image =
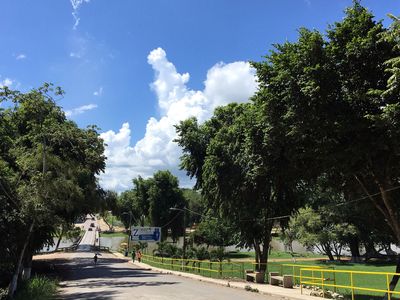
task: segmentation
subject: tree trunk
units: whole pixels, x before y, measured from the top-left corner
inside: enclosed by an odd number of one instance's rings
[[[259,270],[260,268],[260,260],[261,256],[260,243],[259,245],[258,241],[254,241],[255,256],[256,266],[256,270]]]
[[[351,262],[359,262],[361,261],[361,257],[359,249],[359,239],[356,237],[349,239],[349,245],[351,253]]]
[[[328,257],[330,261],[334,261],[335,260],[333,255],[332,252],[331,248],[329,244],[324,244],[326,245],[321,245],[323,250]]]
[[[389,285],[389,290],[392,291],[394,290],[399,280],[400,276],[398,275],[394,275]],[[397,261],[396,269],[395,273],[400,273],[400,256],[398,256]],[[386,300],[388,299],[388,293],[386,293],[383,299]]]
[[[262,250],[260,253],[259,263],[259,267],[258,271],[263,273],[264,277],[263,281],[264,279],[265,281],[265,277],[268,272],[268,264],[267,266],[270,247],[271,235],[272,227],[272,223],[267,223],[266,226],[264,235],[264,239],[262,241]]]
[[[55,251],[57,251],[61,242],[62,238],[64,234],[64,227],[65,226],[61,225],[61,230],[56,246]]]
[[[105,216],[101,218],[103,219],[103,220],[109,228],[109,231],[112,231],[112,226],[113,228],[112,224],[110,225],[107,221]]]
[[[25,259],[24,264],[22,275],[22,279],[25,280],[29,280],[31,277],[32,263],[33,255],[32,251],[28,251],[28,252]]]
[[[25,253],[25,251],[29,243],[30,238],[33,231],[34,225],[34,221],[32,221],[27,236],[20,254],[19,257],[16,268],[9,286],[8,295],[11,299],[12,298],[17,288],[18,277],[21,269],[22,263]]]
[[[269,244],[270,243],[266,244],[264,242],[263,249],[261,252],[259,266],[260,264],[259,271],[265,273],[268,271],[267,265],[269,253]]]

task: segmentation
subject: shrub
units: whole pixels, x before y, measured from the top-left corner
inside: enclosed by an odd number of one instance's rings
[[[205,247],[201,247],[195,250],[196,254],[196,259],[199,260],[204,260],[209,259],[210,255],[208,251]]]
[[[213,261],[218,261],[222,262],[226,257],[226,252],[225,254],[224,248],[220,247],[220,248],[213,250],[211,250],[209,254],[210,256],[210,260]]]
[[[172,244],[164,242],[160,242],[158,245],[158,249],[153,251],[153,254],[158,256],[167,257],[181,257],[181,253],[179,253],[179,251],[178,247]]]
[[[42,276],[36,276],[31,279],[22,283],[21,287],[18,291],[14,299],[17,300],[27,300],[25,299],[34,300],[49,300],[56,299],[57,293],[57,284],[56,280],[52,279]]]
[[[191,259],[197,259],[196,250],[195,248],[188,248],[186,251],[186,257],[184,258]]]

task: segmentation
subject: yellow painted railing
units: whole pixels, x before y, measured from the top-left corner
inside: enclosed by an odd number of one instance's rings
[[[320,266],[313,265],[309,265],[289,264],[282,264],[280,274],[283,275],[292,275],[296,282],[300,282],[300,277],[301,269],[304,268],[320,269],[324,269],[324,267]],[[288,274],[284,273],[284,268],[287,267],[288,267],[292,269],[292,274]],[[312,272],[311,277],[315,276],[314,275]]]
[[[301,268],[306,268],[321,269],[328,268],[325,266],[312,265],[302,264],[282,264],[278,262],[267,263],[269,271],[275,270],[281,274],[282,276],[285,275],[292,275],[296,283],[300,281],[300,272]],[[265,263],[261,263],[261,264],[254,262],[250,263],[255,267],[259,265],[265,265]],[[328,267],[330,270],[330,268],[334,269],[334,267]],[[313,277],[313,275],[309,278]]]
[[[303,293],[303,285],[317,286],[321,288],[325,297],[326,288],[332,288],[335,290],[338,288],[351,290],[352,300],[354,300],[356,291],[363,291],[381,293],[388,293],[388,300],[390,300],[393,294],[400,295],[400,291],[391,291],[389,287],[390,283],[389,277],[396,275],[400,275],[400,273],[382,272],[357,271],[345,270],[338,270],[315,268],[300,268],[300,279],[301,293]],[[355,275],[360,276],[373,275],[376,280],[379,276],[383,276],[386,281],[386,286],[383,288],[376,288],[359,286],[355,284]],[[331,273],[337,278],[336,274],[339,276],[347,276],[348,278],[345,283],[337,284],[336,281],[328,277]]]
[[[245,262],[247,263],[239,262],[237,263],[228,261],[220,262],[213,262],[205,260],[175,258],[171,258],[147,255],[142,255],[142,261],[154,264],[161,267],[169,269],[193,272],[202,273],[211,273],[216,274],[213,276],[226,277],[235,277],[245,279],[245,266],[251,265],[255,268],[259,264],[254,262]],[[298,264],[281,264],[269,263],[268,266],[271,271],[275,269],[280,272],[281,275],[292,275],[296,282],[300,283],[300,269],[305,268],[324,269],[322,266]],[[314,278],[314,274],[311,274],[310,279]]]
[[[157,257],[159,256],[142,255],[143,262],[148,262],[174,269],[177,268],[183,270],[190,270],[199,272],[202,271],[219,274],[221,277],[225,274],[231,274],[236,273],[241,274],[243,271],[241,265],[230,262],[214,262],[202,260],[188,259],[175,258]],[[207,269],[204,265],[209,266]]]

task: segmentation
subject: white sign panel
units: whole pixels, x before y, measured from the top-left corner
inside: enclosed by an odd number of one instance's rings
[[[159,227],[132,227],[131,230],[131,240],[134,241],[155,242],[159,242],[161,239],[161,228]]]

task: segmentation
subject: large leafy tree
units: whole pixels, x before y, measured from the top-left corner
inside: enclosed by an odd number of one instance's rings
[[[127,228],[129,223],[129,217],[126,213],[130,214],[133,218],[133,222],[138,225],[144,226],[146,224],[152,226],[158,226],[162,227],[162,238],[166,239],[169,229],[171,232],[172,238],[175,239],[183,234],[183,216],[182,211],[169,210],[173,208],[183,209],[187,203],[182,191],[179,187],[178,179],[168,171],[158,171],[152,177],[145,179],[139,176],[133,180],[134,188],[124,192],[118,197],[118,210]]]
[[[400,111],[397,74],[399,51],[398,43],[399,39],[398,20],[391,30],[385,29],[381,22],[375,21],[372,14],[360,5],[358,1],[354,1],[353,6],[347,9],[345,19],[330,26],[325,40],[320,33],[301,29],[298,41],[276,46],[276,50],[266,57],[264,62],[254,63],[260,82],[260,89],[255,98],[257,103],[264,111],[272,127],[278,129],[288,139],[294,150],[303,156],[297,161],[304,166],[303,179],[311,181],[315,178],[327,175],[336,179],[331,182],[334,188],[342,186],[342,192],[347,193],[350,186],[353,197],[366,196],[375,209],[381,216],[381,222],[385,222],[396,242],[400,244],[400,218],[399,214],[400,180],[400,132],[399,119]],[[391,288],[395,285],[398,279],[394,278]]]
[[[169,208],[178,208],[183,209],[186,205],[186,201],[181,190],[180,191],[178,179],[168,171],[159,171],[155,173],[151,179],[151,184],[148,192],[149,206],[149,217],[153,226],[162,226],[162,233],[165,238],[167,235],[168,229],[170,229],[173,240],[182,235],[183,229],[183,217],[181,211],[174,211]]]
[[[258,111],[254,105],[248,104],[231,104],[225,107],[217,108],[212,118],[200,126],[195,119],[189,119],[180,123],[177,127],[178,137],[177,142],[183,149],[182,168],[186,170],[190,176],[196,177],[196,187],[200,189],[209,206],[234,225],[239,235],[239,240],[242,245],[255,247],[258,266],[263,272],[266,268],[271,231],[276,216],[291,213],[300,203],[300,186],[294,182],[296,172],[290,163],[281,137],[271,135],[268,127],[265,123],[265,119]]]
[[[68,121],[60,107],[56,105],[53,97],[61,96],[64,92],[60,88],[54,89],[49,83],[26,93],[22,93],[4,88],[0,91],[0,98],[9,108],[2,110],[0,116],[5,142],[2,146],[2,152],[0,160],[0,197],[5,203],[5,210],[1,215],[1,229],[7,232],[6,257],[10,258],[15,271],[13,275],[9,290],[10,296],[15,292],[18,276],[22,270],[23,263],[29,265],[34,251],[41,248],[45,242],[50,244],[52,235],[61,224],[70,223],[80,214],[91,211],[102,190],[98,186],[96,177],[105,167],[104,147],[95,127],[84,129],[78,128],[75,123]]]

